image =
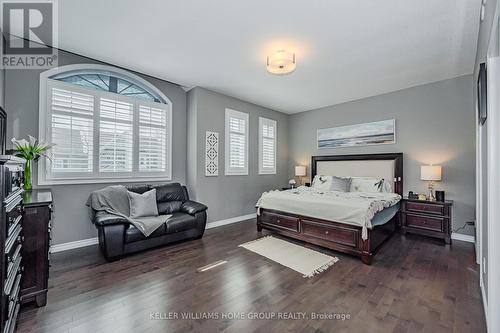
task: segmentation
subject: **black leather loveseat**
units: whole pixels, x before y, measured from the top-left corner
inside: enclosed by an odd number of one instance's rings
[[[145,237],[139,230],[123,218],[103,212],[95,212],[93,222],[98,230],[99,246],[105,258],[110,261],[118,259],[124,255],[182,240],[202,238],[206,223],[206,206],[196,202],[190,201],[186,187],[176,183],[159,185],[143,185],[127,186],[127,190],[141,194],[151,189],[156,189],[158,211],[160,215],[171,214],[173,215],[167,222],[154,231],[149,237]]]

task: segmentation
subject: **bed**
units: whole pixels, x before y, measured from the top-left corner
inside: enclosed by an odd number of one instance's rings
[[[272,193],[267,196],[264,204],[259,199],[257,222],[257,228],[259,232],[266,229],[282,235],[352,255],[359,256],[364,264],[371,264],[373,257],[386,240],[393,234],[399,222],[399,200],[403,190],[403,153],[398,153],[382,154],[313,156],[311,163],[311,180],[317,175],[327,175],[341,177],[371,177],[384,179],[390,186],[386,193],[375,193],[368,196],[351,193],[318,193],[316,189],[303,188],[285,191],[287,193]],[[368,213],[368,218],[364,217],[359,221],[361,214],[356,201],[363,204],[368,201],[367,207],[371,207],[375,203],[381,206]]]

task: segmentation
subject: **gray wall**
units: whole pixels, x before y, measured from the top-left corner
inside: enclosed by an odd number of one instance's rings
[[[189,128],[188,147],[188,182],[191,186],[190,190],[197,200],[208,205],[208,221],[211,222],[253,213],[255,212],[255,204],[262,192],[281,187],[287,183],[288,173],[288,150],[287,146],[288,136],[288,116],[284,114],[205,89],[197,87],[188,92],[188,117],[193,128]],[[226,107],[249,114],[249,176],[224,176],[224,121]],[[278,137],[277,164],[277,175],[258,175],[258,120],[260,116],[276,120]],[[212,131],[219,132],[219,177],[206,177],[204,171],[205,131]]]
[[[474,127],[475,119],[473,108],[473,84],[472,75],[457,78],[416,87],[355,101],[292,115],[289,120],[290,134],[289,146],[290,152],[289,177],[293,177],[293,168],[296,164],[307,165],[309,175],[311,155],[357,154],[391,152],[404,152],[404,191],[412,190],[422,193],[427,193],[427,183],[420,180],[420,166],[431,163],[443,165],[443,181],[437,184],[437,189],[445,190],[447,199],[454,199],[453,214],[453,230],[469,221],[473,221],[475,216],[475,131]],[[385,145],[351,148],[325,149],[317,150],[316,131],[319,128],[333,127],[368,122],[396,118],[397,144]],[[462,233],[472,234],[474,229],[467,227]]]
[[[8,127],[7,136],[8,140],[13,137],[24,137],[31,135],[38,137],[39,91],[39,75],[42,71],[30,69],[31,70],[6,70],[6,91],[5,95],[6,109],[8,113]],[[95,237],[96,233],[94,226],[90,224],[88,214],[84,204],[90,192],[108,185],[106,184],[89,185],[57,185],[51,186],[53,192],[55,207],[53,237],[54,244],[58,244]],[[186,177],[186,94],[183,89],[174,84],[143,75],[139,75],[160,89],[173,103],[173,127],[172,180],[185,183]],[[64,65],[82,63],[100,63],[83,57],[60,51],[59,56],[59,65]],[[34,186],[36,189],[36,171],[34,177]]]
[[[197,200],[196,187],[198,172],[198,160],[197,139],[198,135],[197,130],[197,111],[198,107],[197,102],[197,93],[198,88],[194,88],[189,91],[187,95],[187,157],[188,163],[186,173],[186,180],[190,196],[193,200]],[[204,162],[203,158],[200,159]]]

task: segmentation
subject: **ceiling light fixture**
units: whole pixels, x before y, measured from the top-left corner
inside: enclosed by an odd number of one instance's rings
[[[293,72],[296,68],[296,58],[294,53],[288,52],[284,50],[280,50],[275,53],[267,57],[267,63],[266,67],[268,72],[273,74],[280,75],[287,74]]]

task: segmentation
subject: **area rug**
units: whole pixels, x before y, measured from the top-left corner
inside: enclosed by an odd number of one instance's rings
[[[303,274],[303,277],[311,277],[324,271],[337,262],[340,259],[288,242],[271,236],[267,236],[256,240],[239,245],[239,246],[272,260],[299,273]]]

